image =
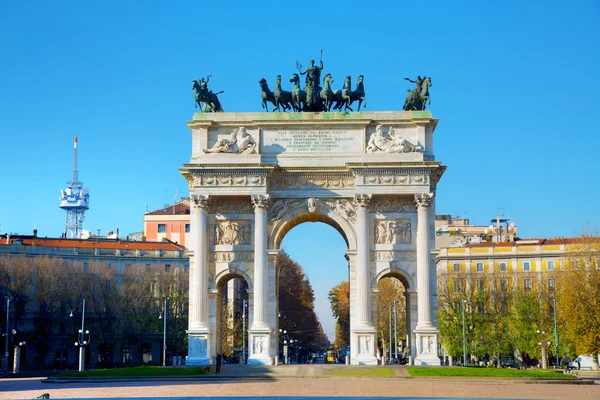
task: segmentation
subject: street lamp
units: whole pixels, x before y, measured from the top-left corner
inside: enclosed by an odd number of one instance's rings
[[[466,300],[462,300],[461,304],[462,308],[462,323],[463,343],[463,366],[466,366],[466,343],[465,322],[465,305],[467,302]]]
[[[85,371],[85,346],[89,345],[90,341],[90,335],[89,330],[85,330],[84,326],[85,320],[85,299],[84,297],[82,307],[82,324],[81,328],[78,332],[78,341],[75,342],[75,346],[77,346],[80,348],[79,355],[79,371]],[[87,335],[87,340],[85,340],[85,335]]]
[[[559,358],[558,354],[559,346],[558,341],[557,324],[556,303],[556,297],[553,297],[554,309],[554,325],[555,345],[555,368],[556,370],[559,366]]]
[[[395,357],[396,361],[398,358],[397,337],[397,306],[396,308],[397,301],[395,298],[393,303],[394,307],[394,337]]]
[[[389,310],[389,362],[391,365],[392,361],[392,308],[390,305]]]
[[[5,297],[6,301],[6,324],[5,343],[5,355],[3,361],[3,367],[4,371],[8,372],[8,361],[9,353],[8,340],[9,324],[10,302],[11,298],[7,296]]]
[[[167,319],[167,301],[171,298],[168,296],[164,298],[163,315],[164,315],[163,326],[163,367],[167,366],[166,365],[166,339]]]
[[[283,345],[282,354],[284,359],[282,363],[287,364],[287,339],[286,341],[287,330],[281,329],[280,327],[279,332],[280,336],[279,340],[281,343],[281,337],[283,336],[284,339],[282,343],[283,343]]]
[[[20,369],[20,359],[21,347],[25,346],[26,345],[26,341],[18,341],[17,336],[17,330],[13,329],[12,332],[13,337],[12,341],[14,346],[15,351],[14,352],[13,373],[15,374],[19,373]]]
[[[541,341],[537,344],[541,346],[542,368],[545,369],[547,368],[546,351],[547,346],[548,346],[552,343],[550,342],[541,342]],[[542,336],[542,339],[545,335],[544,331],[537,330],[537,334]]]

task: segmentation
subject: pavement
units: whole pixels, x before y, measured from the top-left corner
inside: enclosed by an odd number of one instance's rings
[[[223,365],[221,374],[202,377],[191,377],[175,379],[154,378],[145,380],[107,381],[49,382],[43,384],[43,378],[9,378],[0,380],[0,399],[31,399],[48,392],[51,399],[64,398],[175,398],[233,396],[275,396],[279,397],[298,396],[316,397],[335,396],[355,396],[434,397],[487,398],[542,399],[600,399],[600,374],[594,371],[584,374],[596,374],[588,378],[592,384],[576,385],[553,381],[540,384],[540,380],[521,381],[504,379],[460,378],[414,378],[409,376],[405,366],[387,366],[395,372],[395,377],[373,378],[327,377],[327,368],[342,368],[346,366],[316,365],[311,364],[263,367],[233,366]]]

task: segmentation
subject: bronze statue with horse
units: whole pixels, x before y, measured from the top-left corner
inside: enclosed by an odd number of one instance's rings
[[[207,88],[207,84],[210,77],[209,75],[206,82],[203,77],[200,81],[196,80],[192,80],[193,84],[192,86],[194,93],[195,107],[199,107],[202,112],[223,112],[223,109],[217,95],[223,93],[223,91],[218,92],[214,93]]]
[[[431,77],[424,77],[422,80],[419,75],[416,80],[412,80],[408,78],[403,78],[410,82],[415,83],[415,90],[408,90],[408,94],[405,101],[403,108],[406,111],[425,111],[426,105],[431,103],[429,93],[429,89],[432,85],[431,81]]]

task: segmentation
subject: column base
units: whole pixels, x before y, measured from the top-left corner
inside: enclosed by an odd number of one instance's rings
[[[204,366],[212,364],[212,354],[210,354],[210,344],[212,333],[210,332],[192,332],[191,329],[188,333],[188,355],[186,359],[186,366]]]
[[[417,355],[414,360],[414,365],[434,365],[438,366],[442,364],[437,354],[438,342],[438,332],[435,328],[432,330],[414,331],[417,348]]]
[[[249,330],[249,349],[248,365],[273,365],[273,359],[270,354],[270,335],[271,331],[267,326],[267,329],[253,329]]]
[[[376,350],[376,333],[373,327],[363,326],[359,329],[353,329],[351,335],[351,359],[350,361],[352,365],[377,365]]]

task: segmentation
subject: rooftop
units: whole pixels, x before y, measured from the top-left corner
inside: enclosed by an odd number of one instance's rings
[[[83,239],[51,238],[39,237],[32,235],[18,235],[2,234],[0,237],[0,246],[8,245],[29,246],[60,247],[68,248],[111,249],[142,250],[184,251],[185,247],[170,241],[155,242],[97,238]]]
[[[146,213],[145,215],[190,215],[190,202],[188,198],[183,198],[178,202],[174,204],[169,206],[165,206],[164,208]]]

